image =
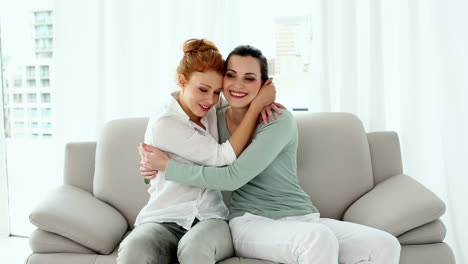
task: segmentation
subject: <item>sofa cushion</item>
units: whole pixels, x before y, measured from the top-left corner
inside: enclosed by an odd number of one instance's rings
[[[435,243],[433,244],[411,245],[406,245],[402,246],[400,258],[400,264],[455,264],[455,258],[452,250],[447,244],[443,243]]]
[[[73,186],[63,185],[48,193],[44,199],[33,211],[30,215],[30,222],[42,230],[57,234],[102,254],[109,254],[117,246],[128,227],[127,223],[124,217],[115,209],[94,197],[89,193]]]
[[[360,120],[355,115],[344,113],[308,113],[304,114],[295,114],[299,130],[299,145],[297,159],[298,174],[302,188],[310,195],[313,204],[319,209],[322,217],[341,219],[344,212],[352,203],[373,187],[373,179],[369,147],[366,134]]]
[[[71,240],[59,235],[38,229],[29,235],[29,243],[31,250],[35,253],[74,253],[91,254],[95,254],[95,252]]]
[[[438,219],[445,211],[445,205],[435,194],[407,175],[402,174],[394,176],[378,184],[369,192],[354,203],[346,212],[343,220],[362,224],[386,231],[395,236],[398,236],[408,231]]]
[[[446,229],[444,225],[441,220],[436,220],[429,223],[411,230],[403,234],[398,237],[399,242],[403,245],[420,244],[425,244],[438,243],[443,241],[445,237],[446,233]]]

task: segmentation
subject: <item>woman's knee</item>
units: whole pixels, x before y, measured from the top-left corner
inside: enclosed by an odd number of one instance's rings
[[[380,255],[383,255],[382,258],[389,259],[393,259],[394,261],[388,263],[398,263],[401,250],[401,245],[397,238],[394,236],[386,232],[381,232],[385,234],[380,236],[379,241],[379,246],[377,250],[380,250],[384,252]]]
[[[316,226],[315,224],[312,226],[304,228],[302,232],[300,233],[296,242],[296,246],[304,248],[304,250],[317,251],[327,252],[331,253],[338,252],[339,244],[337,238],[329,228],[323,225],[317,224]]]
[[[319,225],[318,229],[314,232],[318,235],[317,239],[318,243],[323,243],[326,250],[337,254],[339,247],[339,243],[337,238],[333,232],[327,227],[324,225]],[[313,232],[311,235],[314,236]]]
[[[304,240],[299,242],[297,246],[302,249],[298,252],[297,259],[301,260],[298,263],[329,263],[333,264],[338,262],[338,258],[339,246],[338,240],[332,231],[327,227],[323,225],[317,225],[310,229],[306,229],[303,234]]]
[[[375,229],[374,230],[361,237],[361,238],[353,241],[354,244],[342,252],[346,256],[342,256],[343,263],[356,263],[359,261],[366,261],[369,263],[398,264],[401,250],[401,246],[397,238],[386,232]]]
[[[119,246],[117,262],[120,263],[168,263],[176,256],[177,243],[163,236],[157,237],[153,236],[150,234],[138,234],[134,235],[130,234]]]
[[[202,259],[206,259],[208,264],[214,259],[219,260],[233,255],[233,250],[231,234],[228,224],[224,220],[211,219],[209,220],[205,220],[199,223],[191,230],[184,235],[181,239],[178,246],[177,253],[180,262],[183,263],[185,259],[189,259],[197,256]]]
[[[132,263],[136,261],[137,259],[139,263],[153,263],[153,258],[155,253],[154,248],[151,244],[147,243],[141,239],[133,239],[128,237],[120,244],[118,252],[117,263],[121,264]]]

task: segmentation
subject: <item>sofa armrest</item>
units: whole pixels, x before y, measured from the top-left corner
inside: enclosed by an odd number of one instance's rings
[[[350,206],[344,214],[343,220],[358,223],[380,229],[390,233],[395,236],[398,236],[405,232],[428,223],[437,219],[445,213],[445,205],[435,194],[419,183],[407,175],[401,174],[392,177],[378,184],[370,191]]]
[[[87,191],[90,193],[93,193],[93,184],[95,165],[96,142],[71,142],[66,145],[65,153],[64,182],[66,184],[74,186]]]
[[[73,186],[66,185],[62,185],[49,193],[45,198],[33,211],[30,215],[30,222],[42,230],[57,234],[102,254],[109,254],[121,240],[128,227],[126,220],[117,210],[105,203],[97,199],[89,193]]]
[[[367,133],[367,137],[371,156],[372,169],[373,173],[374,183],[377,184],[383,181],[392,176],[402,174],[403,174],[401,153],[399,140],[397,132],[387,131],[382,132],[377,132]]]

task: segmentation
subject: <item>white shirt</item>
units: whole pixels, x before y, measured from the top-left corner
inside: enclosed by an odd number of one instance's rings
[[[216,110],[214,106],[200,122],[207,128],[205,130],[190,120],[177,101],[179,93],[175,91],[160,114],[150,119],[145,134],[145,143],[155,146],[166,152],[171,159],[185,163],[212,166],[222,166],[230,164],[237,158],[229,140],[222,144],[218,144],[218,136]],[[148,191],[151,196],[146,206],[142,209],[137,217],[135,225],[151,222],[159,223],[166,222],[176,223],[186,229],[190,229],[195,218],[201,220],[213,218],[226,219],[229,212],[224,202],[220,191],[203,188],[165,180],[165,171],[160,171],[156,178],[152,179]]]

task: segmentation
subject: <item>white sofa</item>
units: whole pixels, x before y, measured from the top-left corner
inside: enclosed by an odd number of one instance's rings
[[[359,223],[384,230],[397,237],[402,245],[400,264],[448,264],[456,263],[451,248],[443,242],[447,230],[439,218],[445,211],[445,205],[436,195],[422,185],[403,173],[399,141],[396,132],[380,132],[366,133],[360,120],[355,115],[344,113],[308,113],[295,115],[299,129],[298,172],[302,187],[306,190],[323,217],[338,219]],[[29,237],[32,254],[25,261],[29,264],[94,264],[115,263],[118,246],[125,235],[132,230],[136,216],[148,199],[147,187],[138,171],[139,156],[136,145],[143,140],[148,118],[135,118],[111,121],[105,127],[97,142],[69,143],[66,148],[64,179],[63,185],[50,192],[47,196],[30,215],[31,222],[39,228]],[[234,257],[219,263],[227,264],[240,263],[262,264],[271,262],[243,259]],[[230,193],[225,193],[225,199],[228,204]]]

